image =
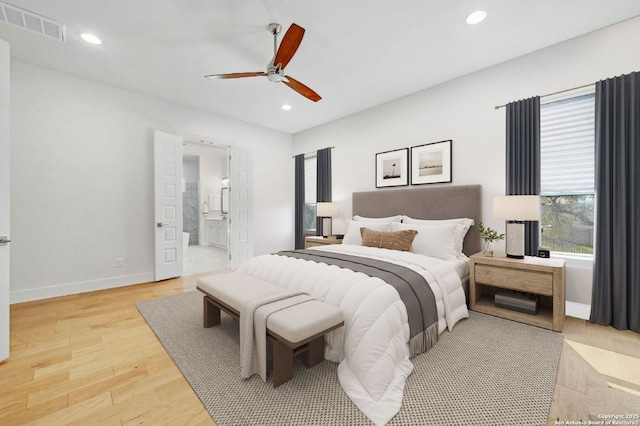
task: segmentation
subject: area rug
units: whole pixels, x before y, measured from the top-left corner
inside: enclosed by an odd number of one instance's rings
[[[452,332],[443,332],[436,347],[412,360],[416,368],[407,381],[401,411],[387,424],[392,425],[545,425],[552,398],[563,338],[562,334],[477,313],[471,312],[470,317],[458,323]],[[221,325],[206,329],[202,325],[202,293],[191,292],[138,303],[137,307],[218,425],[371,425],[370,421],[362,414],[341,389],[337,377],[337,364],[326,361],[309,370],[297,359],[292,380],[274,390],[269,376],[267,384],[257,376],[244,380],[240,378],[238,323],[222,313]]]

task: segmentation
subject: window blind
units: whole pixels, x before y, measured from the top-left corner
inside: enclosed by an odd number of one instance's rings
[[[317,158],[315,154],[314,155],[306,156],[304,161],[305,167],[305,204],[315,204],[317,201],[316,195],[317,187],[316,183],[317,179]]]
[[[540,117],[541,135],[541,195],[594,194],[595,156],[595,96],[593,92],[579,96],[555,101],[541,105]]]

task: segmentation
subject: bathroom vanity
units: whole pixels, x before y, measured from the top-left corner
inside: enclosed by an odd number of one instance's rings
[[[206,240],[208,244],[214,246],[222,248],[227,248],[228,240],[228,227],[226,219],[205,219],[206,225]]]

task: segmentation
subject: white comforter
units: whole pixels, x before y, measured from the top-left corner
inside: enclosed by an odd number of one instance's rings
[[[284,288],[302,291],[317,299],[340,308],[345,315],[345,325],[326,336],[325,358],[340,363],[338,370],[339,381],[345,392],[361,411],[377,425],[386,424],[401,408],[405,380],[414,368],[409,359],[408,343],[410,334],[406,309],[396,290],[382,280],[335,266],[278,255],[263,255],[251,259],[241,265],[238,271],[264,280]],[[459,277],[451,265],[442,260],[406,252],[350,245],[332,245],[313,249],[370,257],[397,263],[415,270],[425,276],[434,294],[437,304],[440,334],[447,328],[451,330],[457,321],[468,316],[464,294]]]

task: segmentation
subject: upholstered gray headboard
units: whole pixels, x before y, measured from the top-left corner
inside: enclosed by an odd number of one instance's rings
[[[482,219],[482,202],[481,185],[462,185],[460,186],[425,187],[414,187],[402,189],[382,189],[374,191],[356,192],[352,194],[352,214],[370,217],[383,217],[402,214],[418,219],[433,219],[472,218],[477,225]],[[468,256],[481,251],[482,241],[477,229],[473,226],[466,235],[462,251]]]

